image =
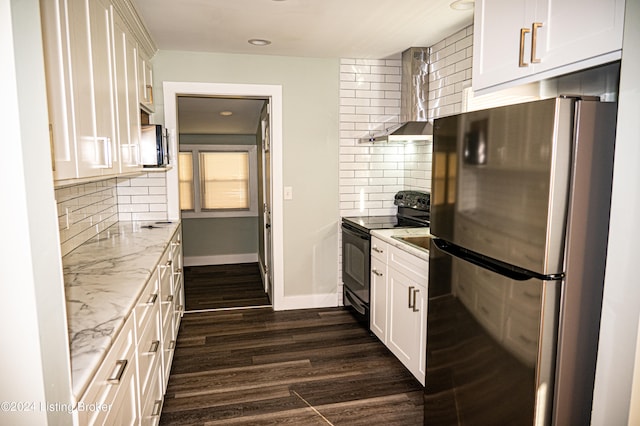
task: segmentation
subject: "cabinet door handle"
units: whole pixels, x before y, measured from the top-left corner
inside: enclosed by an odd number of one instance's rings
[[[160,341],[159,340],[155,340],[153,341],[152,342],[149,351],[149,353],[156,353],[158,350],[160,343]]]
[[[413,312],[419,312],[419,310],[416,305],[417,305],[417,294],[420,290],[419,289],[415,289],[413,292],[413,306],[412,308]]]
[[[377,252],[378,253],[382,253],[380,254],[384,253],[384,251],[380,249],[379,248],[374,246],[372,249],[372,250]]]
[[[99,142],[102,142],[102,146],[104,155],[104,164],[99,164],[99,168],[112,168],[113,164],[111,148],[111,138],[107,137],[95,137],[96,145],[96,150],[99,151]],[[98,153],[95,154],[98,155]]]
[[[148,100],[149,103],[153,104],[153,86],[151,85],[146,85],[147,96]]]
[[[540,58],[536,58],[537,36],[537,29],[543,26],[543,24],[538,22],[534,22],[532,25],[532,38],[531,59],[530,63],[539,63],[541,62]]]
[[[414,286],[409,286],[408,289],[408,307],[409,309],[413,309],[414,307],[411,300],[412,299],[412,295],[414,288]]]
[[[520,40],[519,61],[519,67],[527,67],[528,63],[524,62],[525,35],[531,31],[527,28],[521,28],[520,31]]]
[[[157,299],[158,295],[157,293],[153,293],[155,294],[151,294],[149,298],[146,303],[146,304],[153,305]]]
[[[168,295],[166,301],[168,302],[172,302],[173,300],[173,295]]]
[[[384,275],[375,269],[372,269],[372,273],[376,275],[376,276],[380,276],[380,277]]]
[[[119,384],[120,381],[126,369],[127,363],[128,365],[128,360],[124,359],[122,360],[118,360],[115,365],[116,365],[116,370],[115,368],[114,372],[111,377],[108,378],[107,381],[110,384]]]

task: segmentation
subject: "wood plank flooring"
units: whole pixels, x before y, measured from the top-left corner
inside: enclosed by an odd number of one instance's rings
[[[186,313],[182,321],[160,423],[164,425],[407,425],[423,425],[423,388],[381,342],[358,324],[351,314],[343,308],[333,308],[274,312],[270,307],[210,312]]]
[[[184,267],[185,291],[185,306],[187,311],[194,311],[255,306],[269,306],[270,302],[264,290],[261,278],[259,267],[257,263],[243,263],[245,264],[198,266]]]

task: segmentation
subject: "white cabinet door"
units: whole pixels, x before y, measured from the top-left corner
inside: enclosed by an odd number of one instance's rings
[[[109,6],[105,1],[68,0],[65,6],[58,2],[43,2],[42,15],[47,76],[47,87],[55,172],[55,180],[98,176],[114,173],[117,160],[113,155],[115,140],[110,23]]]
[[[154,112],[153,86],[153,73],[152,66],[149,59],[145,57],[139,51],[138,60],[138,94],[141,106],[142,106],[149,112]]]
[[[479,0],[475,2],[474,27],[473,89],[479,90],[508,83],[515,84],[529,82],[564,74],[619,59],[621,55],[624,13],[624,0]]]
[[[625,0],[539,0],[536,12],[536,21],[543,25],[537,30],[537,55],[542,61],[534,67],[535,72],[543,71],[617,51],[621,49],[622,43]]]
[[[115,173],[119,171],[118,162],[118,156],[116,148],[114,112],[114,99],[111,31],[110,16],[110,6],[107,0],[87,0],[89,10],[90,22],[91,57],[93,92],[94,99],[96,154],[95,166],[101,170],[99,174],[106,175]]]
[[[387,283],[387,265],[381,259],[372,256],[371,261],[371,272],[370,285],[371,289],[370,298],[370,329],[383,343],[387,344],[387,306],[388,300],[387,296],[388,292]]]
[[[104,140],[101,147],[95,136],[95,110],[92,75],[91,52],[91,40],[88,4],[85,0],[68,0],[67,5],[67,20],[69,31],[69,49],[72,103],[73,107],[71,111],[73,123],[70,137],[74,138],[77,160],[77,177],[84,177],[100,175],[101,171],[97,169],[101,157],[104,161]]]
[[[425,380],[426,352],[426,288],[394,268],[388,267],[389,302],[388,347],[424,386]]]
[[[85,408],[78,410],[78,423],[82,425],[95,424],[133,425],[138,424],[138,392],[136,376],[137,370],[135,347],[134,321],[130,316],[121,330],[79,403]],[[92,410],[88,408],[97,404],[105,404],[111,408],[106,410]]]
[[[72,89],[70,71],[67,60],[69,52],[67,17],[61,0],[41,1],[41,13],[44,54],[46,70],[47,95],[49,115],[50,138],[53,161],[54,179],[58,180],[69,179],[77,177],[76,149],[75,140],[72,133],[73,126]]]
[[[473,77],[473,88],[476,90],[516,79],[530,74],[531,69],[527,67],[519,67],[520,28],[528,28],[535,11],[535,2],[528,0],[480,0],[475,2],[474,22]],[[526,40],[530,49],[530,37],[526,37]]]
[[[120,164],[120,172],[125,173],[141,170],[139,150],[139,133],[140,125],[139,120],[137,90],[137,73],[136,68],[137,46],[119,14],[112,9],[113,30],[114,34],[113,38],[116,110],[116,118],[117,138],[119,142]]]

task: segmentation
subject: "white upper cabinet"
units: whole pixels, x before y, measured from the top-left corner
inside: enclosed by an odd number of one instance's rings
[[[90,49],[92,68],[92,83],[94,108],[96,156],[92,166],[101,170],[101,175],[118,173],[119,169],[118,163],[117,142],[115,135],[115,123],[114,90],[113,75],[110,6],[107,0],[84,0],[88,6],[90,19],[89,33],[91,42]]]
[[[138,57],[138,94],[140,101],[140,106],[152,114],[154,111],[153,86],[153,73],[152,66],[148,58],[146,58],[141,52]]]
[[[478,0],[475,4],[474,29],[473,89],[477,91],[495,86],[525,83],[555,76],[620,59],[621,54],[624,14],[624,0]]]
[[[40,0],[41,10],[53,163],[55,180],[100,177],[141,170],[139,153],[140,123],[138,89],[138,40],[142,39],[146,52],[153,52],[154,48],[144,29],[135,23],[138,18],[128,14],[127,2],[119,0]],[[133,24],[136,29],[135,38],[129,30]]]
[[[75,139],[72,134],[73,127],[71,87],[70,68],[67,63],[69,44],[69,35],[66,16],[63,9],[63,4],[59,1],[52,0],[40,2],[44,53],[46,68],[47,92],[50,138],[53,161],[54,179],[60,179],[75,178],[78,174],[77,167]]]
[[[139,146],[140,134],[140,118],[138,106],[137,85],[137,45],[133,37],[128,30],[119,14],[112,10],[113,28],[113,39],[116,112],[116,124],[120,150],[120,171],[124,173],[141,169]]]

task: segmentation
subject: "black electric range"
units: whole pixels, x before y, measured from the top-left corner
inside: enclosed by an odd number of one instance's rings
[[[343,296],[344,305],[351,307],[356,317],[369,329],[370,270],[370,252],[371,240],[370,231],[374,230],[398,228],[429,227],[430,199],[430,193],[415,191],[400,191],[395,195],[394,204],[398,206],[398,213],[394,216],[365,216],[343,217],[342,222],[342,264]]]

